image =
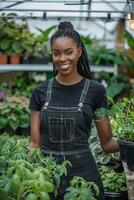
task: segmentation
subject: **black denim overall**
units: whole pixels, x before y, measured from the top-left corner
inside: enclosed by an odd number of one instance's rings
[[[51,105],[51,99],[52,87],[53,79],[50,79],[48,84],[47,91],[46,101],[41,111],[41,123],[40,127],[42,146],[42,152],[46,155],[50,154],[56,159],[57,163],[61,163],[65,160],[69,160],[73,166],[68,168],[68,172],[67,176],[63,176],[61,180],[60,188],[58,193],[61,197],[53,198],[51,199],[61,200],[65,190],[69,185],[71,179],[75,176],[80,176],[84,178],[88,181],[94,181],[100,188],[100,196],[96,199],[101,200],[103,199],[103,187],[99,176],[97,167],[89,148],[88,137],[89,130],[86,125],[83,115],[82,109],[87,92],[90,84],[90,80],[86,79],[77,107],[56,107]]]

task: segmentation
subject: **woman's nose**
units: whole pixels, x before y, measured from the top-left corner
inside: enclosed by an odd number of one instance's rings
[[[63,54],[62,53],[60,57],[60,61],[64,62],[62,61],[66,60],[66,56]]]

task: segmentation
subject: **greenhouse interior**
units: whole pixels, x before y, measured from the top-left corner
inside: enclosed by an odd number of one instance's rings
[[[134,0],[0,0],[0,200],[134,200]]]

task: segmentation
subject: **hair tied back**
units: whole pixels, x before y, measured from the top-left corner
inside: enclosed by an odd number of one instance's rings
[[[66,21],[62,22],[61,22],[58,27],[59,32],[61,30],[63,30],[67,29],[74,30],[73,26],[70,22]]]

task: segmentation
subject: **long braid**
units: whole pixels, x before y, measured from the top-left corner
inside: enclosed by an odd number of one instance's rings
[[[82,54],[79,59],[77,65],[77,67],[79,74],[83,76],[84,77],[91,79],[91,75],[90,68],[88,60],[88,58],[85,46],[83,42],[80,37],[79,33],[73,29],[73,25],[69,22],[68,22],[64,21],[66,22],[61,22],[58,27],[58,29],[52,36],[50,42],[52,47],[52,45],[53,41],[58,38],[61,37],[66,37],[70,38],[74,40],[77,46],[77,47],[81,47],[82,49]],[[58,69],[53,65],[53,71],[55,77],[58,72]]]

